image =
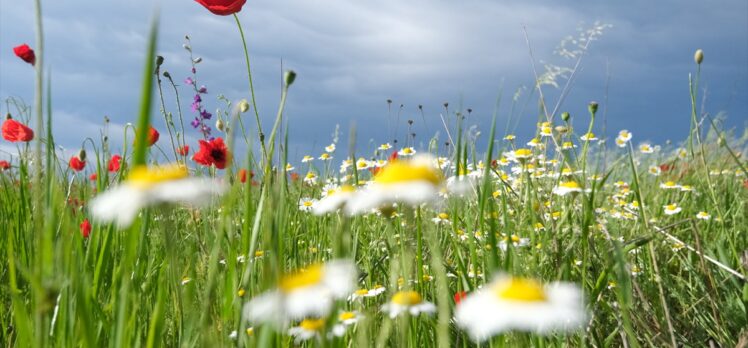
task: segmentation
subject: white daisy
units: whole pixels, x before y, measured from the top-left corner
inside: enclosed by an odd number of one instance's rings
[[[389,302],[382,306],[382,311],[383,311],[389,314],[390,318],[394,318],[404,313],[409,313],[410,315],[417,316],[422,313],[428,314],[436,312],[436,306],[430,302],[424,301],[420,294],[414,291],[399,291],[393,295],[393,296]]]

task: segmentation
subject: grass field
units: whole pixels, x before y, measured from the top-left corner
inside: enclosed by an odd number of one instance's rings
[[[343,136],[321,152],[288,162],[286,127],[282,116],[286,97],[293,98],[294,72],[287,72],[282,96],[273,126],[261,125],[252,99],[228,105],[220,125],[199,144],[186,144],[181,111],[166,109],[152,115],[150,111],[172,87],[157,69],[155,28],[147,50],[140,115],[121,144],[111,144],[106,134],[85,144],[85,153],[63,158],[52,138],[50,97],[37,59],[37,99],[32,107],[14,106],[3,126],[3,141],[18,148],[0,174],[0,255],[0,342],[5,346],[151,347],[156,346],[255,346],[530,347],[745,346],[748,342],[748,236],[748,180],[744,155],[748,136],[745,130],[723,131],[719,118],[697,112],[701,59],[697,53],[692,84],[691,132],[675,144],[645,144],[623,129],[614,140],[593,135],[599,126],[598,104],[591,102],[588,115],[551,114],[542,98],[538,100],[536,136],[526,139],[498,133],[496,124],[481,135],[493,139],[481,148],[466,130],[465,110],[445,110],[443,136],[418,149],[411,138],[370,148]],[[159,140],[145,130],[159,117],[166,117]],[[253,144],[249,152],[232,151],[237,141]],[[195,82],[188,94],[203,96]],[[33,128],[32,140],[22,124]]]

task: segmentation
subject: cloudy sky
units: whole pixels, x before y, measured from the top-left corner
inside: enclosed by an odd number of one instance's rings
[[[444,134],[440,113],[450,120],[442,105],[449,101],[450,111],[472,108],[468,123],[482,127],[485,139],[496,100],[502,90],[498,124],[502,134],[509,118],[513,96],[519,91],[511,130],[523,139],[529,138],[538,116],[537,93],[531,93],[534,76],[523,27],[527,30],[537,68],[542,74],[544,64],[572,67],[575,61],[554,54],[562,39],[598,22],[612,25],[590,46],[560,111],[571,111],[579,128],[587,123],[586,106],[588,101],[597,100],[606,111],[608,135],[626,127],[635,134],[635,142],[681,140],[687,136],[690,116],[688,74],[694,72],[693,53],[698,47],[705,50],[701,87],[706,91],[704,112],[727,114],[727,126],[743,130],[748,119],[748,2],[743,0],[705,1],[676,0],[611,2],[607,1],[492,1],[488,0],[442,1],[249,0],[240,15],[248,37],[260,115],[268,132],[278,105],[282,65],[299,73],[287,104],[292,156],[318,152],[331,141],[336,125],[340,126],[343,144],[352,125],[356,126],[360,147],[404,137],[408,119],[413,119],[417,143],[424,143],[436,132]],[[51,72],[56,139],[65,147],[78,148],[85,137],[97,137],[106,114],[111,118],[111,139],[121,141],[122,125],[135,120],[147,32],[157,2],[141,0],[117,1],[70,0],[42,2],[47,50],[45,65]],[[213,15],[192,0],[161,0],[158,53],[165,57],[164,67],[180,82],[189,75],[189,55],[182,47],[185,34],[191,37],[194,54],[204,59],[198,66],[198,82],[207,86],[209,93],[204,100],[210,112],[221,106],[219,93],[234,101],[249,97],[240,38],[233,18]],[[0,0],[0,99],[15,96],[33,102],[33,69],[12,55],[12,47],[24,42],[34,47],[33,1]],[[180,91],[186,118],[191,119],[189,104],[191,93],[184,85]],[[561,89],[543,86],[548,104],[555,105]],[[165,94],[168,111],[177,112],[172,92]],[[197,139],[197,132],[188,129],[188,136]],[[387,99],[392,99],[392,112],[388,113]],[[248,113],[247,124],[255,123]],[[424,117],[417,110],[423,104]]]

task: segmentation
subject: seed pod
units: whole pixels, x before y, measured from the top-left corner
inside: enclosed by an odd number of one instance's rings
[[[571,116],[569,112],[563,112],[561,115],[561,117],[564,122],[568,122],[569,121]]]
[[[78,158],[82,161],[85,161],[87,155],[85,150],[83,149],[81,149],[78,154]]]
[[[695,52],[694,57],[694,61],[698,64],[700,65],[702,62],[704,58],[704,54],[702,49],[697,49]]]

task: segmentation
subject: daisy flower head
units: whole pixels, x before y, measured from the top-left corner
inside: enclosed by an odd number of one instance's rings
[[[673,181],[668,181],[664,183],[662,183],[660,184],[660,188],[665,189],[679,189],[682,187]]]
[[[469,336],[475,341],[481,342],[506,331],[515,330],[534,332],[542,334],[557,331],[567,331],[579,328],[585,322],[586,314],[581,288],[573,284],[557,282],[544,285],[533,279],[518,278],[500,274],[493,282],[470,294],[460,302],[455,311],[455,318],[458,325],[467,331]]]
[[[314,264],[302,270],[282,276],[279,281],[276,289],[270,290],[252,299],[244,305],[243,313],[245,318],[253,322],[267,322],[282,325],[289,320],[298,320],[311,317],[326,317],[330,312],[335,299],[345,299],[354,290],[357,273],[355,265],[351,260],[339,259],[322,264]]]
[[[394,294],[389,302],[382,306],[382,311],[383,311],[389,314],[390,318],[395,318],[401,314],[408,313],[416,317],[422,313],[429,314],[436,312],[436,307],[433,303],[423,300],[422,296],[417,292],[410,290],[405,290],[403,291],[399,291]]]
[[[507,141],[512,141],[516,139],[516,136],[512,134],[508,134],[510,135],[506,135],[503,139]]]
[[[305,175],[305,176],[303,180],[305,184],[313,185],[317,183],[317,178],[318,178],[317,174],[311,171]]]
[[[437,214],[437,216],[433,218],[432,219],[433,222],[438,225],[448,225],[451,223],[449,217],[450,216],[446,213],[442,212],[442,213]]]
[[[312,210],[315,215],[322,215],[338,211],[347,204],[350,199],[355,195],[355,189],[349,185],[345,185],[326,192],[324,197],[315,204]]]
[[[664,213],[667,215],[673,215],[678,213],[683,209],[676,204],[677,203],[673,203],[671,204],[670,204],[663,206],[664,210]]]
[[[323,318],[316,318],[314,319],[305,319],[301,321],[298,325],[293,327],[288,330],[288,334],[294,337],[295,344],[300,344],[301,342],[316,338],[321,339],[321,332],[325,329],[326,320]]]
[[[532,147],[538,147],[542,145],[542,144],[539,138],[532,138],[527,144],[527,146]]]
[[[336,148],[335,142],[325,147],[325,151],[328,153],[332,153],[335,152]]]
[[[372,163],[369,161],[363,158],[359,158],[356,163],[356,169],[359,170],[365,170],[371,167],[372,167]]]
[[[562,143],[561,148],[563,150],[569,150],[577,147],[575,146],[577,145],[572,144],[574,143],[570,141],[566,141]]]
[[[295,170],[295,167],[289,163],[287,163],[285,167],[285,171],[288,172]]]
[[[381,144],[377,149],[380,151],[386,151],[392,148],[392,145],[389,143],[384,143],[386,144]]]
[[[324,153],[320,155],[318,159],[324,161],[331,160],[333,157],[328,153]]]
[[[639,146],[639,151],[644,154],[650,154],[654,152],[654,150],[652,146],[649,144],[645,143],[640,145]]]
[[[581,136],[580,139],[584,141],[594,141],[598,139],[594,134],[594,133],[589,132],[591,133],[587,133]]]
[[[557,195],[563,196],[571,193],[573,195],[579,193],[583,191],[582,187],[575,181],[564,181],[566,182],[561,182],[553,189],[553,193]]]
[[[298,205],[300,210],[305,212],[309,212],[315,209],[316,203],[317,205],[317,201],[316,199],[308,198],[301,198]]]
[[[412,147],[406,147],[397,152],[397,154],[400,156],[412,156],[416,154],[417,153],[415,149]]]
[[[313,157],[309,155],[305,155],[302,159],[301,162],[304,163],[310,162],[314,160],[314,157]]]
[[[400,202],[415,206],[435,199],[444,183],[444,179],[441,171],[433,166],[433,160],[427,156],[417,156],[412,159],[394,161],[379,169],[378,173],[374,177],[372,183],[357,192],[355,196],[351,198],[346,206],[346,211],[351,215],[363,213],[373,209]]]
[[[189,178],[187,168],[177,164],[160,167],[151,167],[141,166],[133,168],[122,183],[94,197],[90,204],[90,211],[93,218],[102,222],[114,222],[121,228],[129,226],[142,208],[159,203],[179,203],[191,206],[201,206],[210,203],[212,197],[221,195],[225,189],[224,184],[214,179],[196,178]]]
[[[616,143],[618,147],[625,147],[627,143],[631,140],[632,136],[632,134],[627,130],[621,130],[619,133],[618,137],[616,139]]]
[[[533,156],[532,150],[525,148],[521,148],[514,151],[513,151],[508,154],[509,159],[513,160],[517,162],[523,162],[529,159]]]
[[[338,316],[338,323],[334,325],[332,331],[333,335],[338,337],[342,337],[345,333],[347,328],[351,326],[356,324],[363,316],[359,312],[355,311],[342,311]]]
[[[703,211],[699,211],[701,212],[697,213],[696,218],[702,220],[709,220],[711,217],[712,216],[708,213]]]
[[[655,165],[651,166],[648,169],[649,174],[654,175],[652,176],[657,176],[661,175],[661,168],[658,166],[653,166]]]

